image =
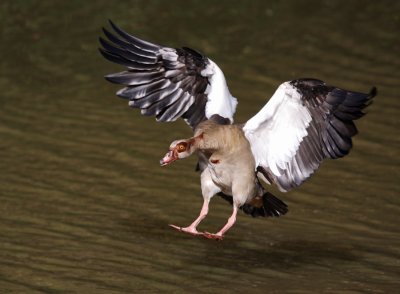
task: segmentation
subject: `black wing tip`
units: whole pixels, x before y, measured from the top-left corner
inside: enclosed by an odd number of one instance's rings
[[[123,30],[112,21],[113,20],[108,19],[109,23],[114,31],[115,32],[120,36],[125,39],[128,39],[128,41],[131,41],[131,37],[132,39],[133,37]],[[106,31],[108,32],[105,28],[104,31]]]
[[[115,79],[112,75],[113,74],[108,74],[110,75],[105,75],[104,78],[106,80],[109,82],[117,84],[121,84],[120,82]]]
[[[288,212],[288,208],[287,204],[272,194],[268,192],[266,192],[263,196],[264,209],[267,215],[267,216],[278,217],[284,215]]]
[[[99,47],[98,50],[101,54],[103,57],[108,58],[106,56],[107,54],[105,50],[103,48]]]
[[[205,57],[205,55],[198,51],[189,47],[183,46],[182,49],[191,54],[195,56],[200,59],[206,58]]]
[[[114,22],[109,19],[109,22],[111,26],[115,32],[116,33],[125,40],[137,47],[148,52],[152,52],[153,53],[158,51],[162,46],[143,40],[128,33],[115,24]]]
[[[301,78],[293,80],[289,82],[292,86],[295,86],[296,88],[301,87],[313,87],[318,85],[320,85],[318,86],[325,85],[325,82],[321,80],[314,78],[309,77],[305,78]]]
[[[108,19],[109,24],[114,28],[117,27],[118,29],[118,26],[110,19]]]
[[[314,78],[298,78],[300,79],[296,79],[289,82],[291,85],[297,88],[306,86],[310,87],[319,86],[326,86],[326,84],[324,81]],[[378,94],[377,87],[373,86],[370,91],[368,95],[371,98],[375,97]],[[334,88],[341,91],[351,92],[353,91],[348,91],[340,88],[334,87],[332,88]]]
[[[253,217],[279,217],[285,215],[289,211],[287,206],[284,202],[268,192],[265,192],[262,199],[263,203],[263,206],[259,207],[254,206],[250,204],[243,204],[240,208],[244,213],[252,216]],[[232,205],[233,203],[233,197],[220,192],[216,194],[227,201]]]
[[[104,39],[104,38],[100,36],[98,39],[99,43],[104,47],[105,47],[104,44],[108,42]]]
[[[116,32],[123,35],[124,34],[129,34],[124,31],[117,25],[115,23],[109,19],[109,21],[108,19],[109,23],[114,30]]]
[[[99,36],[99,51],[102,56],[109,61],[127,67],[131,75],[127,76],[122,73],[116,74],[112,74],[104,76],[105,80],[112,83],[125,85],[126,87],[118,92],[117,96],[122,98],[129,99],[141,98],[142,103],[135,104],[131,107],[144,109],[143,115],[155,115],[158,121],[173,121],[180,117],[184,118],[187,123],[193,128],[201,121],[205,119],[204,109],[206,100],[204,92],[207,85],[207,79],[201,75],[201,71],[208,63],[206,57],[196,50],[186,47],[179,49],[183,56],[179,56],[178,65],[185,65],[189,70],[188,74],[184,71],[180,70],[180,77],[174,80],[176,74],[173,70],[178,71],[180,67],[178,67],[167,59],[164,59],[160,50],[163,46],[146,41],[129,34],[116,25],[110,18],[108,20],[110,27],[106,24],[102,29],[104,35]],[[156,74],[160,74],[157,80],[170,80],[171,83],[177,84],[177,88],[172,86],[167,89],[160,88],[156,91],[170,91],[168,95],[168,100],[161,95],[157,101],[153,94],[159,85],[154,84]],[[170,77],[159,73],[164,71],[172,70]],[[153,101],[151,109],[147,110],[146,101]],[[155,103],[160,104],[156,107],[163,107],[166,109],[161,109],[153,107]],[[152,92],[147,91],[152,88]],[[164,99],[161,104],[161,98]]]
[[[118,31],[119,27],[110,19],[108,19],[108,22],[110,25],[114,30],[114,31]],[[103,33],[107,36],[110,34],[112,34],[109,29],[107,29],[104,25],[102,28]]]
[[[104,27],[102,27],[102,30],[105,36],[107,36],[112,33],[108,32],[110,31],[108,30]]]
[[[362,114],[358,117],[356,119],[360,118],[365,115],[368,111],[363,110],[365,109],[370,106],[370,105],[374,103],[374,99],[373,98],[377,96],[378,92],[377,87],[373,86],[368,94],[365,95],[367,95],[364,103],[360,108],[360,114]],[[362,110],[364,111],[361,111]]]
[[[108,60],[114,62],[115,64],[115,61],[111,58],[115,57],[112,53],[103,48],[99,47],[98,49],[102,56]]]

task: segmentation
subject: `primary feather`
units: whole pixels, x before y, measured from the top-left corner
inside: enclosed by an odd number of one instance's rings
[[[158,121],[174,121],[181,117],[193,128],[203,121],[216,114],[229,119],[232,123],[237,101],[230,93],[222,71],[214,62],[200,53],[187,47],[177,48],[176,49],[158,45],[147,42],[130,35],[110,21],[111,25],[117,36],[107,30],[103,29],[105,35],[109,41],[100,38],[101,45],[100,52],[106,59],[126,67],[126,71],[112,74],[105,76],[108,81],[126,86],[117,92],[118,96],[129,100],[129,106],[141,109],[142,114],[156,117]]]

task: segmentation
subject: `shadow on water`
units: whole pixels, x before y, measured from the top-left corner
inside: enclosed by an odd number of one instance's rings
[[[168,226],[165,220],[153,215],[138,220],[138,218],[120,219],[115,222],[120,226],[120,232],[125,230],[128,235],[139,236],[148,243],[158,244],[168,242],[181,249],[179,253],[175,252],[175,257],[180,259],[185,265],[200,265],[230,269],[240,272],[253,267],[275,269],[280,271],[312,265],[324,265],[335,264],[339,266],[346,263],[359,261],[363,258],[348,245],[338,244],[331,241],[316,241],[298,238],[293,238],[289,240],[277,240],[263,236],[250,236],[251,240],[247,240],[247,236],[233,236],[228,234],[223,241],[210,240],[200,236],[192,236],[178,232]],[[139,222],[140,226],[132,225]]]
[[[290,241],[284,241],[275,243],[272,245],[266,243],[265,247],[254,249],[243,246],[239,243],[231,242],[227,245],[220,245],[217,249],[207,246],[206,254],[202,257],[214,266],[223,266],[225,260],[234,260],[241,261],[234,265],[239,271],[251,267],[255,267],[275,269],[281,270],[290,269],[294,267],[305,267],[309,265],[327,264],[332,262],[336,264],[357,261],[358,257],[343,246],[320,242],[314,242],[306,240],[294,240]]]

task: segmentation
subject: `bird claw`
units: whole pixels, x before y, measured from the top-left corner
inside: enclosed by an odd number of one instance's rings
[[[209,239],[213,239],[218,241],[222,241],[223,239],[223,235],[215,234],[207,232],[205,232],[204,231],[203,236]]]
[[[201,232],[199,232],[195,229],[189,227],[183,228],[185,227],[181,227],[171,224],[169,224],[169,226],[179,231],[180,232],[191,234],[191,235],[196,236],[203,235],[203,233]]]
[[[208,232],[199,232],[195,229],[188,227],[181,227],[171,224],[169,224],[170,227],[180,232],[186,233],[190,234],[194,236],[203,236],[208,239],[213,239],[218,241],[222,241],[223,239],[223,235],[210,233]]]

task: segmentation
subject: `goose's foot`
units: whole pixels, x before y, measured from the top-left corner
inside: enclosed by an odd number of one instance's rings
[[[171,224],[169,224],[169,226],[181,232],[187,233],[192,235],[195,236],[203,235],[205,233],[200,232],[199,233],[195,227],[188,226],[190,227],[181,227]]]
[[[204,231],[203,236],[209,239],[213,239],[218,241],[222,241],[223,239],[223,235],[218,233],[215,234],[207,232],[205,232]]]
[[[231,216],[228,220],[228,221],[222,229],[218,232],[214,234],[213,233],[205,232],[204,231],[203,236],[209,239],[214,239],[219,241],[223,240],[223,238],[226,233],[232,226],[235,222],[236,221],[237,209],[238,211],[237,205],[234,204],[233,207],[233,212]]]

